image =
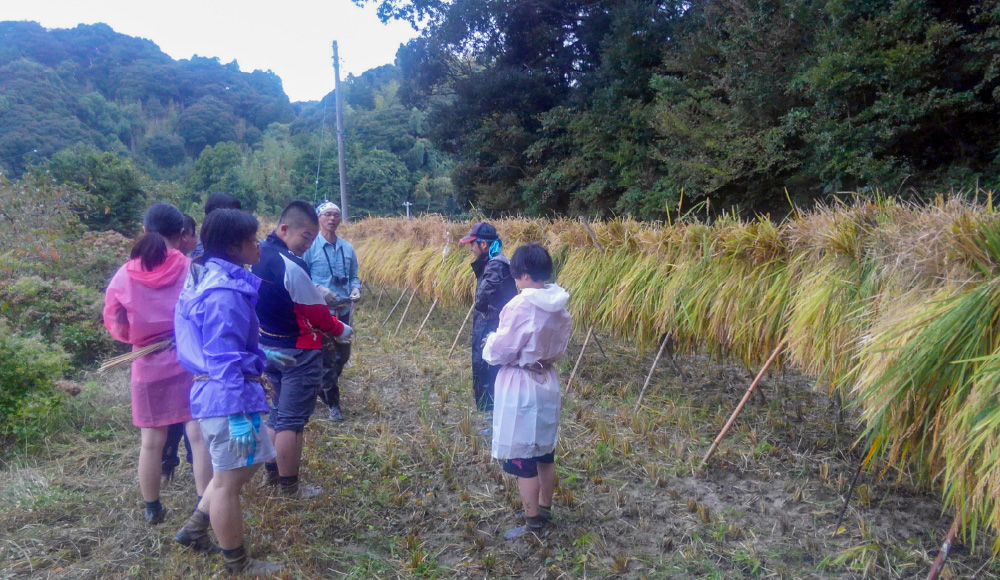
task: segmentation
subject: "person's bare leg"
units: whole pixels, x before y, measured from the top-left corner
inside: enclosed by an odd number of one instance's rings
[[[531,478],[518,477],[518,484],[524,512],[526,517],[537,517],[539,514],[539,500],[540,478],[538,476]]]
[[[214,489],[213,481],[209,479],[201,499],[196,507],[197,510],[205,514],[210,514],[211,505],[214,494]],[[214,481],[214,472],[212,478]]]
[[[206,492],[206,488],[213,476],[211,458],[207,447],[203,438],[199,423],[194,420],[187,422],[185,426],[191,447],[193,458],[193,470],[197,493],[200,496],[204,496]]]
[[[138,464],[138,474],[140,490],[144,501],[149,502],[158,501],[160,494],[160,487],[162,471],[162,455],[167,436],[167,427],[154,427],[152,428],[141,428],[141,443]]]
[[[283,477],[298,476],[304,437],[302,432],[298,432],[290,430],[278,431],[274,441],[277,454],[277,459],[279,474]]]
[[[260,465],[256,464],[231,470],[216,472],[212,479],[212,490],[207,490],[203,502],[210,510],[211,525],[219,544],[223,549],[230,550],[240,547],[244,544],[243,531],[243,519],[241,507],[240,496],[243,485],[251,479]]]
[[[554,463],[547,464],[539,463],[537,465],[539,485],[538,501],[540,506],[546,506],[551,507],[555,487],[556,471]]]

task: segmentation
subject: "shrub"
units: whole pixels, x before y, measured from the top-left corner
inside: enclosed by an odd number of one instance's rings
[[[50,264],[53,277],[63,278],[81,285],[86,288],[103,292],[117,269],[129,259],[130,251],[134,241],[114,231],[94,232],[87,231],[78,239],[66,241],[62,244],[62,252]]]
[[[78,368],[93,366],[96,362],[123,351],[125,347],[113,340],[104,328],[102,318],[103,296],[98,292],[67,281],[49,281],[33,276],[14,281],[0,282],[0,313],[15,329],[23,334],[38,334],[45,341],[58,345],[71,355],[73,365]]]
[[[35,423],[57,405],[61,397],[54,385],[67,369],[68,356],[59,346],[47,343],[39,337],[27,337],[14,333],[5,322],[0,321],[0,436],[18,435],[23,436],[31,431],[26,426]]]

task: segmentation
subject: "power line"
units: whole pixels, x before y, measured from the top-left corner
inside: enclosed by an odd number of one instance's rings
[[[321,132],[318,149],[317,167],[314,188],[314,206],[319,202],[318,197],[318,190],[320,171],[322,159],[322,150],[325,137],[325,124],[327,109],[328,99],[324,99],[323,116],[321,126]]]

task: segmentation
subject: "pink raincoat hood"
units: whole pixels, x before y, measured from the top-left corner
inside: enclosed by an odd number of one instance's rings
[[[170,248],[164,263],[158,266],[151,271],[146,271],[142,269],[140,257],[131,260],[124,266],[130,279],[149,288],[156,289],[171,285],[176,282],[179,277],[186,276],[188,267],[191,260],[178,250]]]

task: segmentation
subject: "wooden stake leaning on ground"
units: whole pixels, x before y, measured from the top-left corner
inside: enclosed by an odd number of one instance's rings
[[[393,337],[397,335],[405,319],[412,301],[415,297],[416,291],[412,291],[409,299],[398,323],[395,332],[393,333]]]
[[[374,309],[376,312],[378,308],[384,292],[386,287],[382,286]]]
[[[645,392],[650,382],[656,367],[660,359],[667,344],[671,337],[670,333],[666,333],[663,340],[642,388],[633,411],[634,413],[638,411]]]
[[[97,372],[104,373],[115,368],[125,365],[145,355],[168,348],[174,344],[174,339],[170,338],[150,344],[137,350],[105,361],[100,367]]]
[[[402,299],[405,295],[408,289],[409,288],[404,288],[400,296],[388,314],[382,325],[383,328],[387,323],[393,313],[400,303]]]
[[[716,450],[758,385],[768,369],[785,347],[785,343],[783,341],[772,353],[763,366],[747,390],[742,399],[723,428],[715,439],[712,445],[702,461],[702,467],[706,464]]]
[[[602,355],[604,359],[608,359],[608,356],[607,356],[605,351],[604,351],[603,347],[598,339],[598,337],[597,333],[593,333],[592,337],[595,343],[601,352]]]
[[[961,523],[961,517],[957,513],[955,519],[951,526],[939,553],[934,561],[927,577],[927,580],[936,580],[943,569],[951,549],[952,544],[956,537]]]
[[[433,301],[431,306],[421,324],[418,329],[416,335],[414,336],[414,340],[419,337],[426,323],[438,302],[438,298],[435,298]]]
[[[864,463],[864,455],[859,460],[858,467],[850,485],[844,503],[837,520],[832,536],[836,536],[839,532],[842,523],[854,491],[855,487],[863,469]]]
[[[577,373],[580,364],[586,349],[588,343],[593,331],[593,325],[588,330],[588,331],[583,344],[577,360],[571,373],[569,380],[567,382],[566,387],[567,391],[570,387]]]
[[[465,318],[462,323],[458,332],[448,353],[448,357],[451,356],[464,329],[464,328],[473,312],[475,304],[473,303],[470,307]]]

